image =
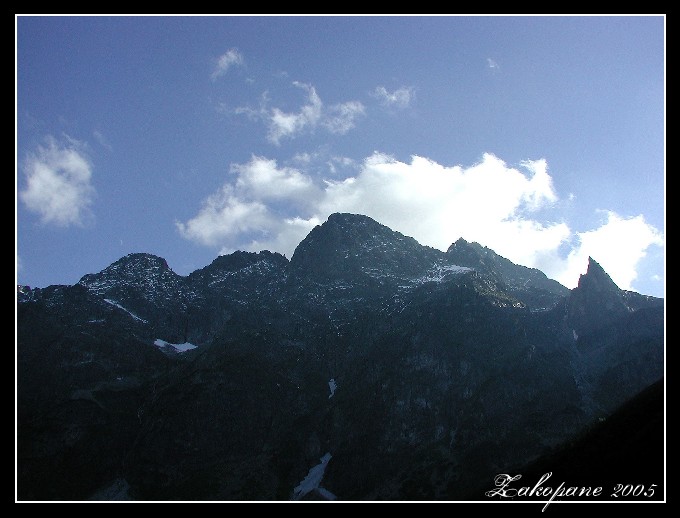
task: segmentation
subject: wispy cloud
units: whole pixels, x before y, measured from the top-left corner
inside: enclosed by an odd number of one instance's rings
[[[242,65],[244,61],[242,54],[235,48],[231,48],[219,57],[215,62],[211,78],[213,81],[220,77],[225,75],[230,68],[237,65]]]
[[[393,107],[402,109],[408,107],[414,97],[414,89],[411,87],[402,87],[390,93],[384,86],[377,86],[372,95],[381,101],[381,105],[389,107]]]
[[[23,170],[26,180],[25,188],[19,192],[19,198],[31,212],[39,213],[42,223],[65,227],[71,225],[82,225],[93,216],[90,210],[95,194],[95,188],[91,185],[92,173],[92,165],[84,153],[84,144],[68,137],[64,137],[64,142],[59,143],[55,138],[48,136],[45,146],[39,146],[36,151],[28,155],[23,164]]]
[[[217,248],[223,253],[239,249],[256,251],[268,249],[291,255],[297,245],[314,226],[322,222],[333,212],[348,212],[365,214],[396,230],[416,238],[420,243],[444,250],[459,237],[484,244],[517,263],[539,268],[569,287],[574,287],[586,266],[589,255],[595,258],[622,288],[629,290],[636,277],[637,266],[649,246],[663,246],[663,236],[641,216],[626,218],[608,210],[606,220],[598,228],[577,231],[558,218],[552,221],[539,217],[559,206],[557,195],[545,160],[524,161],[519,168],[510,167],[494,155],[485,154],[480,162],[469,167],[446,167],[426,158],[414,156],[408,164],[377,152],[364,160],[357,174],[343,180],[319,179],[299,169],[279,167],[274,160],[254,156],[248,163],[231,166],[235,178],[206,200],[196,216],[185,223],[177,223],[178,230],[185,238]]]
[[[365,108],[360,101],[351,101],[326,107],[315,89],[312,85],[294,81],[293,86],[305,91],[307,95],[305,104],[300,107],[298,111],[288,112],[276,107],[269,108],[270,100],[267,91],[263,94],[258,109],[247,106],[236,107],[233,112],[238,115],[245,115],[252,120],[264,120],[267,126],[267,140],[278,147],[284,139],[292,139],[308,131],[313,131],[320,126],[330,133],[339,134],[345,134],[355,126],[357,118],[365,114]]]
[[[229,115],[227,114],[245,115],[249,120],[256,121],[269,118],[269,110],[268,105],[270,101],[269,92],[265,90],[260,97],[258,108],[253,108],[250,106],[242,106],[234,108],[233,110],[229,108],[227,104],[223,102],[217,103],[217,112]]]
[[[303,152],[301,153],[297,153],[293,156],[292,160],[295,162],[303,164],[308,164],[312,161],[313,157],[313,155],[307,152]]]
[[[283,137],[292,137],[301,132],[308,127],[315,128],[322,116],[323,104],[314,87],[300,82],[294,82],[293,85],[307,91],[308,97],[308,103],[302,106],[299,112],[293,113],[286,113],[278,108],[273,108],[268,115],[269,119],[269,129],[267,137],[270,142],[278,145]]]
[[[338,172],[338,165],[341,170],[353,169],[354,170],[358,169],[357,162],[352,159],[348,157],[338,156],[332,156],[326,163],[328,166],[330,173],[334,175]]]
[[[355,101],[351,101],[341,104],[335,105],[330,107],[323,121],[323,124],[329,132],[336,134],[345,134],[355,126],[355,122],[357,118],[365,114],[365,108],[362,103]]]
[[[110,152],[114,150],[112,146],[108,140],[100,131],[96,130],[94,132],[93,130],[93,135],[96,141],[103,147]]]
[[[312,153],[307,152],[297,153],[292,156],[291,163],[308,170],[322,171],[326,167],[333,177],[337,177],[337,174],[343,174],[343,177],[356,172],[358,168],[356,161],[348,157],[334,155],[324,148],[320,148]]]

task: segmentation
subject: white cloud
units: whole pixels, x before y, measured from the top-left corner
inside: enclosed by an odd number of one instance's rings
[[[236,239],[242,234],[263,231],[274,223],[268,213],[267,207],[263,203],[243,201],[236,196],[231,186],[225,185],[222,189],[205,200],[199,214],[186,223],[176,222],[177,228],[182,236],[208,246],[220,246],[225,242]]]
[[[233,66],[243,64],[244,60],[242,54],[235,48],[230,48],[216,60],[211,77],[213,81],[226,74],[229,69]]]
[[[277,168],[276,161],[260,157],[252,157],[250,162],[242,165],[236,164],[231,166],[231,171],[239,176],[236,181],[236,191],[242,196],[258,200],[266,200],[283,199],[303,204],[317,197],[317,189],[309,177],[292,168]]]
[[[38,147],[37,151],[28,155],[23,165],[23,169],[26,179],[26,186],[19,194],[20,199],[30,211],[39,214],[43,223],[65,227],[71,225],[82,225],[92,216],[90,210],[95,194],[95,188],[91,185],[92,165],[83,152],[84,144],[66,136],[64,143],[59,143],[52,137],[47,137],[45,146]]]
[[[622,288],[629,289],[635,278],[637,265],[649,246],[664,244],[661,235],[640,216],[626,219],[608,211],[606,222],[596,229],[576,232],[564,221],[548,221],[538,216],[558,207],[558,199],[545,160],[524,161],[519,168],[510,167],[494,155],[485,154],[480,162],[469,167],[448,167],[416,155],[407,163],[377,152],[364,160],[356,174],[343,180],[321,179],[297,169],[279,168],[274,160],[254,156],[248,163],[231,166],[236,178],[207,200],[198,215],[185,224],[177,223],[183,237],[221,248],[222,252],[244,249],[256,251],[267,249],[291,255],[297,245],[315,225],[323,222],[333,211],[365,214],[393,229],[415,238],[422,244],[444,250],[459,237],[478,242],[517,263],[539,268],[569,287],[574,287],[587,264],[588,254],[596,259]]]
[[[289,136],[301,131],[309,122],[302,113],[296,114],[285,113],[277,108],[273,108],[269,127],[268,138],[272,143],[279,144],[282,137]]]
[[[414,89],[411,87],[402,87],[390,93],[384,86],[377,86],[373,93],[373,96],[379,99],[384,106],[387,106],[399,108],[407,108],[414,96]]]
[[[271,250],[293,252],[286,245],[290,242],[299,242],[319,222],[312,217],[308,222],[296,215],[286,218],[284,205],[292,204],[299,211],[316,204],[323,191],[314,185],[310,177],[292,168],[279,168],[275,160],[253,156],[247,164],[233,164],[230,171],[237,177],[233,184],[227,183],[216,193],[207,198],[198,214],[186,223],[177,222],[176,226],[183,237],[205,245],[220,248],[222,254],[240,248],[257,251],[267,248]]]

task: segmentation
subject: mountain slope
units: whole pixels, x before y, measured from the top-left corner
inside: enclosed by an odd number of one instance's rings
[[[334,214],[301,242],[290,261],[278,254],[234,252],[185,277],[175,275],[163,259],[147,254],[130,254],[99,273],[85,275],[77,285],[17,290],[18,422],[18,485],[20,499],[82,499],[111,492],[135,499],[185,499],[288,500],[320,458],[325,458],[322,486],[314,495],[331,493],[340,499],[459,499],[501,470],[525,464],[568,440],[663,376],[663,300],[620,290],[593,260],[577,289],[569,291],[537,270],[521,267],[476,244],[458,240],[446,253],[429,248],[362,215]],[[165,342],[191,347],[157,347]]]
[[[569,290],[554,280],[548,278],[544,273],[539,270],[515,264],[491,250],[476,243],[468,243],[462,237],[448,248],[447,253],[448,259],[453,263],[469,267],[508,287],[509,292],[521,299],[526,304],[533,309],[542,310],[552,307],[562,298],[569,294]]]

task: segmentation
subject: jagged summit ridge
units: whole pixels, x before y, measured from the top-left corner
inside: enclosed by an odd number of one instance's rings
[[[346,213],[332,213],[325,222],[315,227],[300,243],[289,262],[282,254],[267,251],[255,252],[238,251],[217,257],[212,263],[184,277],[176,274],[162,257],[146,253],[128,254],[98,273],[84,275],[78,283],[92,293],[118,301],[130,300],[134,306],[141,300],[152,301],[158,305],[175,304],[186,306],[198,296],[204,298],[206,288],[218,293],[256,293],[277,291],[281,282],[308,282],[365,284],[377,283],[409,288],[433,282],[447,282],[462,274],[471,273],[484,277],[486,281],[502,287],[511,297],[536,310],[544,310],[553,306],[570,291],[556,281],[549,279],[539,270],[515,264],[486,247],[461,237],[444,252],[418,243],[414,238],[393,230],[365,215]],[[618,293],[618,289],[601,267],[591,258],[590,275],[581,279],[580,283],[608,286],[610,291]],[[29,300],[31,296],[21,292],[21,300]]]

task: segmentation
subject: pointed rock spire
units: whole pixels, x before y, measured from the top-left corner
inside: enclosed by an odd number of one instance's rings
[[[568,317],[571,326],[579,336],[609,325],[630,311],[625,301],[623,293],[598,262],[589,256],[587,272],[580,276],[577,288],[573,289],[570,296]]]

